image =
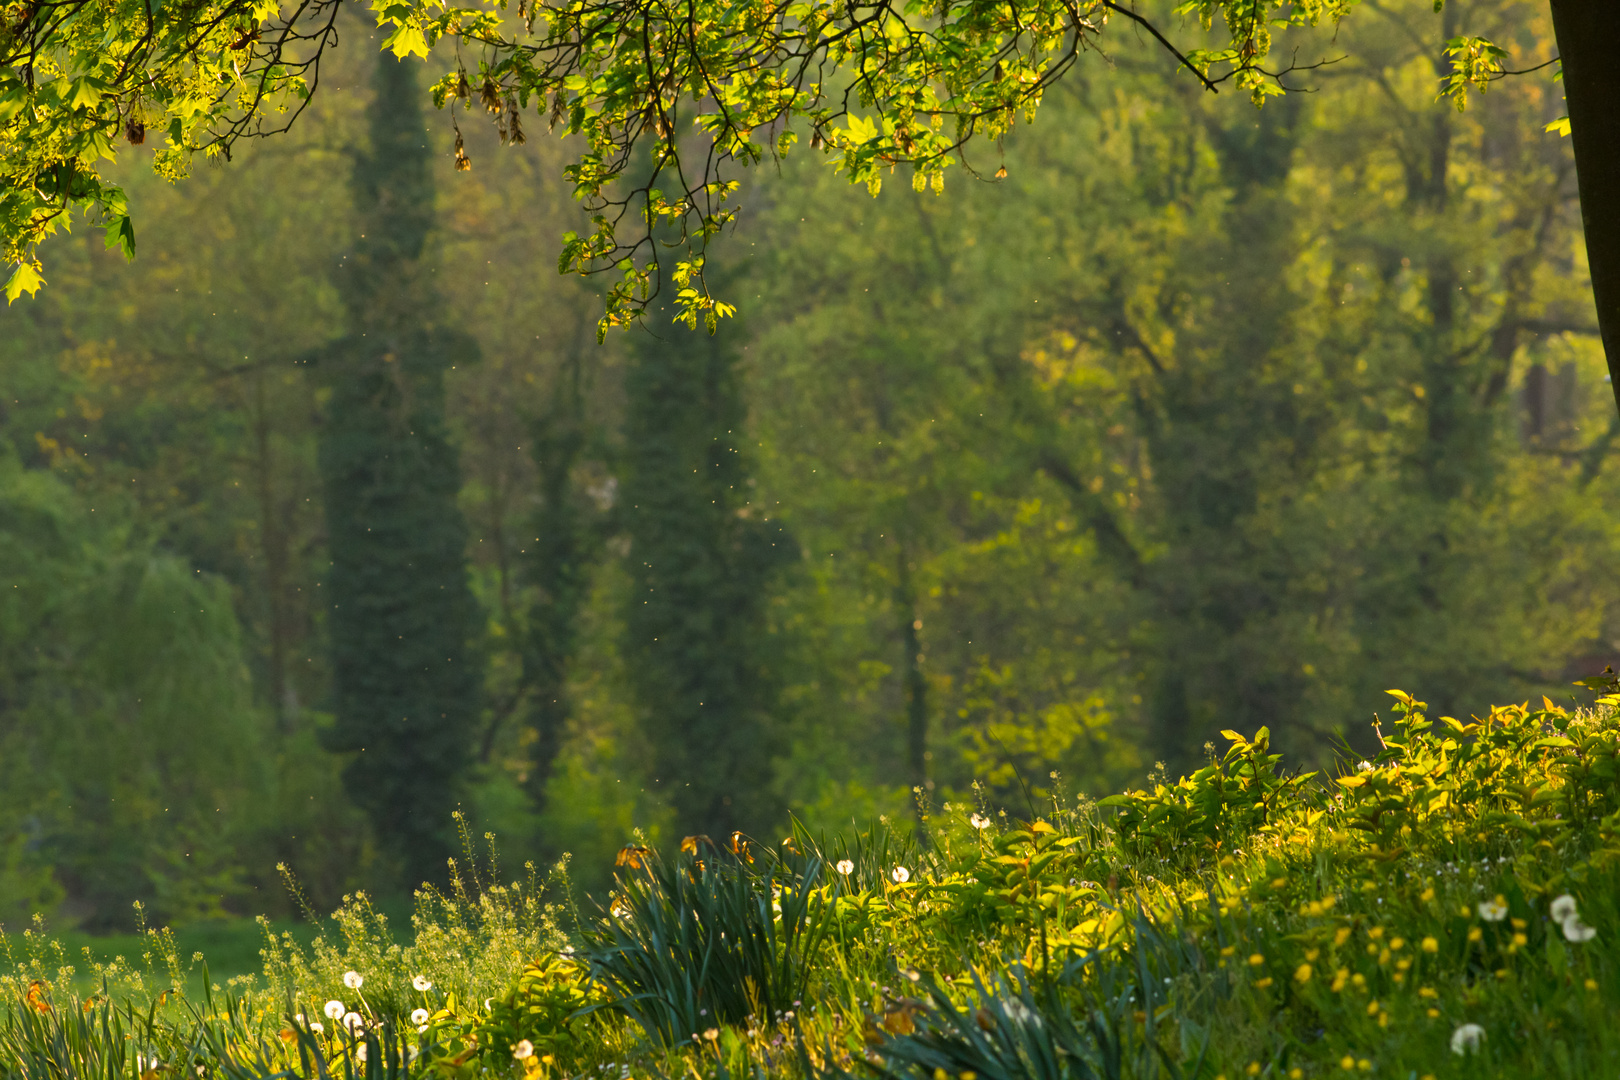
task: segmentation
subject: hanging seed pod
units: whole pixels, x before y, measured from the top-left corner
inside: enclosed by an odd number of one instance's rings
[[[525,143],[526,139],[520,124],[520,113],[516,96],[509,94],[507,101],[507,121],[510,143],[516,145],[521,145]]]

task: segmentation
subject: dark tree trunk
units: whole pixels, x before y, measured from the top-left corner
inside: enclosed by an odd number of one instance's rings
[[[1620,37],[1620,3],[1615,0],[1551,0],[1551,11],[1563,67],[1563,82],[1573,141],[1581,208],[1599,327],[1612,377],[1612,388],[1620,406],[1620,66],[1612,52]]]

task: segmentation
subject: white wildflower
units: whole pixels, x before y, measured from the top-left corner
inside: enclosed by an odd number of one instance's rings
[[[1022,1025],[1037,1027],[1041,1026],[1041,1017],[1027,1006],[1023,1001],[1017,998],[1011,998],[1006,1001],[1005,1012],[1008,1018],[1014,1022]]]
[[[514,1059],[521,1060],[529,1058],[534,1055],[535,1049],[531,1041],[527,1039],[523,1039],[512,1047],[512,1052]]]
[[[989,828],[992,820],[988,817],[975,812],[970,817],[969,821],[973,828],[981,831]]]
[[[335,999],[327,1002],[323,1009],[324,1014],[329,1018],[335,1020],[341,1019],[347,1010],[343,1002]]]
[[[1362,760],[1357,767],[1358,771],[1363,772],[1368,772],[1375,771],[1375,767],[1368,760]]]
[[[1478,904],[1477,908],[1479,916],[1487,922],[1500,922],[1507,916],[1508,910],[1504,897],[1498,896],[1493,900],[1483,901]]]
[[[419,974],[414,976],[412,982],[413,988],[419,992],[426,992],[432,989],[433,983],[423,975]]]
[[[1485,1036],[1484,1030],[1479,1024],[1468,1023],[1460,1026],[1455,1030],[1451,1038],[1450,1045],[1453,1053],[1460,1056],[1468,1053],[1477,1051],[1480,1043]]]
[[[892,879],[897,883],[904,883],[910,880],[910,872],[905,866],[897,866],[891,872]]]
[[[357,972],[352,970],[345,973],[343,977],[343,982],[346,987],[350,989],[359,989],[362,985],[364,981],[363,977]]]

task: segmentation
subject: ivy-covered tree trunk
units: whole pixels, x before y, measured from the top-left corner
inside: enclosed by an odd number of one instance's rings
[[[533,455],[539,480],[541,506],[534,522],[535,536],[526,570],[536,594],[527,614],[522,653],[523,675],[532,704],[530,715],[535,734],[525,785],[536,805],[543,807],[571,712],[567,691],[568,667],[577,650],[579,617],[590,588],[590,569],[598,548],[592,542],[592,528],[573,482],[573,472],[586,442],[585,423],[577,385],[560,389],[557,405],[535,422],[532,434]]]
[[[371,147],[356,161],[352,182],[359,238],[337,279],[349,316],[349,335],[323,352],[318,361],[328,394],[319,451],[331,555],[329,631],[335,687],[336,721],[328,737],[330,749],[354,754],[343,775],[349,795],[369,814],[382,847],[398,861],[406,884],[443,879],[459,785],[470,759],[480,679],[468,649],[479,619],[465,570],[466,529],[456,503],[460,483],[457,453],[445,435],[443,378],[447,368],[477,359],[471,340],[433,324],[438,305],[421,257],[433,215],[433,183],[414,66],[385,58],[378,61],[370,107]]]
[[[771,823],[776,810],[770,785],[774,740],[772,679],[765,652],[767,592],[774,570],[794,555],[785,534],[750,511],[746,497],[748,478],[742,449],[744,414],[730,346],[736,328],[724,324],[716,336],[653,319],[660,332],[636,331],[627,378],[626,473],[622,507],[631,540],[632,587],[626,615],[627,658],[656,764],[658,787],[672,802],[680,828],[719,840],[734,830],[757,830]]]

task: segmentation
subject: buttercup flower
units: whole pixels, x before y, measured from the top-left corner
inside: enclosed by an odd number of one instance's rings
[[[430,990],[434,984],[423,975],[419,974],[413,977],[412,984],[414,989],[420,992],[426,992]]]
[[[512,1051],[514,1059],[521,1060],[529,1058],[533,1056],[535,1048],[530,1040],[523,1039],[512,1047]]]
[[[422,1008],[414,1009],[411,1015],[411,1022],[419,1026],[426,1024],[429,1018],[429,1014],[427,1010]]]
[[[1453,1053],[1460,1056],[1472,1052],[1476,1052],[1485,1035],[1484,1029],[1478,1024],[1468,1023],[1460,1026],[1455,1030],[1451,1038],[1450,1045]]]
[[[896,866],[891,873],[892,879],[897,883],[904,883],[910,880],[910,872],[905,866]]]
[[[324,1014],[330,1019],[337,1020],[341,1018],[347,1010],[343,1002],[334,999],[327,1002],[323,1009]]]
[[[852,860],[847,859],[843,859],[836,864],[836,868],[839,873],[846,876],[852,873],[854,866]]]
[[[973,813],[970,817],[970,824],[977,830],[984,830],[990,827],[991,823],[991,819],[978,813]]]
[[[363,977],[358,973],[352,970],[345,973],[343,977],[343,981],[345,986],[350,989],[359,989],[362,985],[364,981]]]
[[[1484,920],[1490,922],[1500,922],[1506,917],[1508,910],[1505,900],[1502,896],[1498,896],[1493,900],[1480,902],[1477,908],[1479,916]]]
[[[1553,900],[1550,906],[1550,915],[1553,920],[1561,925],[1577,915],[1577,907],[1575,899],[1569,894],[1563,894]]]

